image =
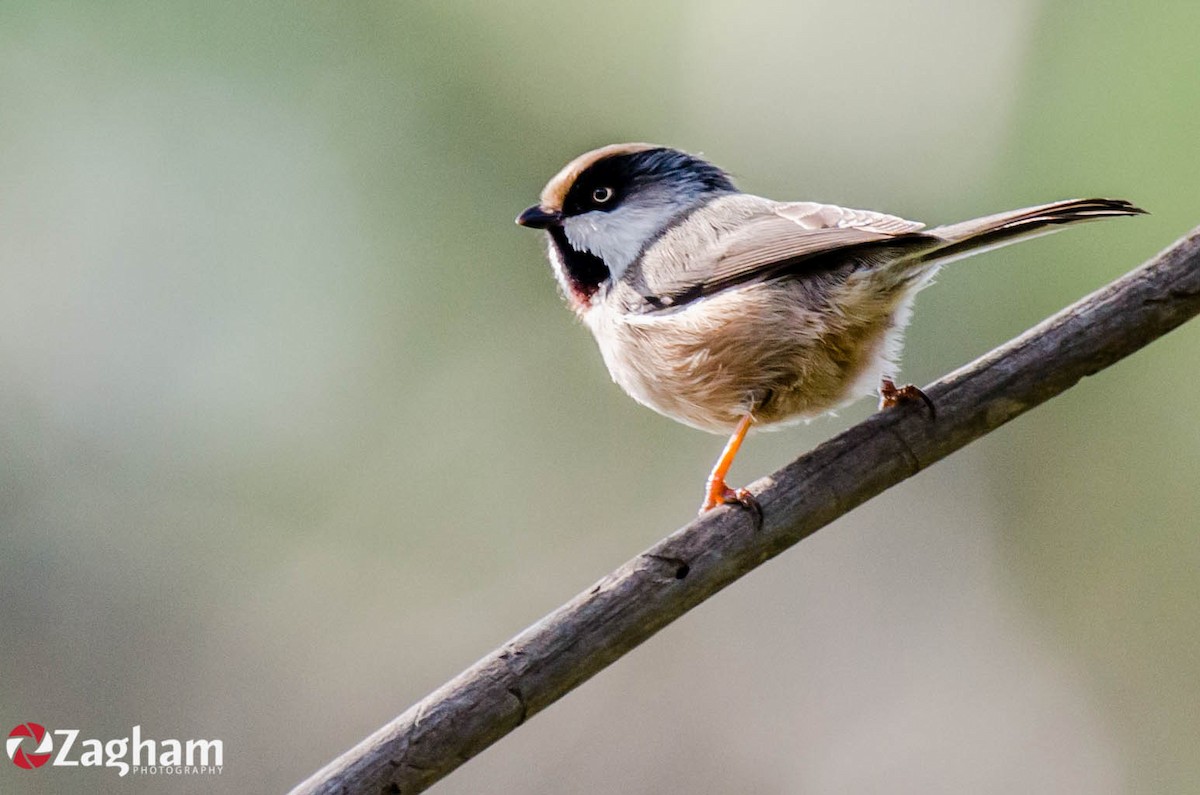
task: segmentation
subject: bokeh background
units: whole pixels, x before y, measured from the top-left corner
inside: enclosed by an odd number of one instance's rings
[[[690,518],[721,440],[677,425],[632,403],[609,380],[590,337],[558,300],[538,236],[511,224],[561,163],[596,144],[643,138],[706,153],[755,193],[868,207],[939,223],[1074,195],[1128,196],[1155,214],[1085,227],[954,266],[919,300],[903,374],[919,385],[963,364],[1136,265],[1200,222],[1200,4],[1089,2],[479,2],[221,3],[4,2],[0,16],[0,730],[30,720],[104,739],[128,734],[224,740],[225,774],[187,780],[119,778],[111,771],[0,767],[0,793],[283,791],[485,653]],[[693,612],[441,783],[438,793],[749,792],[1183,793],[1200,791],[1200,408],[1200,325],[1192,324],[857,510]],[[871,412],[867,401],[833,418],[752,439],[733,472],[740,483],[762,476]]]

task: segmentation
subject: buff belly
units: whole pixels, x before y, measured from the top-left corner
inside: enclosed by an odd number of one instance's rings
[[[881,378],[894,376],[913,297],[931,274],[884,285],[873,271],[861,271],[756,284],[718,294],[669,314],[627,315],[599,305],[583,316],[596,338],[613,379],[634,399],[665,415],[693,427],[716,433],[728,433],[747,412],[753,415],[756,426],[768,426],[815,417],[876,391]]]

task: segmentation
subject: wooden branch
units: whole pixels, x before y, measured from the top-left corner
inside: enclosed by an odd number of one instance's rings
[[[878,413],[752,486],[764,511],[764,525],[756,530],[749,513],[737,507],[719,509],[697,519],[627,563],[456,677],[300,784],[292,793],[417,793],[427,788],[693,607],[768,560],[865,501],[1145,345],[1200,313],[1200,231],[1199,227],[1153,260],[925,390],[937,407],[936,421],[919,405]]]

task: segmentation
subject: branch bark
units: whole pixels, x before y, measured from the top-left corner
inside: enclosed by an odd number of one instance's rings
[[[1145,345],[1200,313],[1200,231],[1199,227],[1149,262],[925,390],[938,409],[934,423],[921,407],[880,412],[751,486],[764,511],[764,526],[756,530],[748,513],[737,508],[719,509],[690,523],[633,559],[438,689],[296,787],[292,794],[385,792],[411,794],[424,790],[692,608],[769,559],[865,501]]]

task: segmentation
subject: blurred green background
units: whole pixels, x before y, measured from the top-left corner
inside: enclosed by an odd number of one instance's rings
[[[283,791],[489,650],[693,516],[706,472],[723,443],[636,406],[610,382],[591,339],[559,301],[538,237],[511,223],[555,170],[580,151],[616,140],[653,140],[705,153],[754,193],[872,208],[939,223],[1075,195],[1127,196],[1155,214],[1089,226],[951,267],[918,302],[903,374],[919,385],[961,365],[1133,267],[1200,222],[1200,3],[944,2],[920,3],[114,3],[4,2],[0,14],[0,731],[29,720],[99,738],[126,736],[135,722],[150,736],[222,738],[226,771],[219,777],[150,780],[87,769],[20,770],[0,759],[0,793]],[[1197,375],[1200,325],[1194,323],[868,504],[704,605],[438,785],[442,793],[740,792],[1179,793],[1200,791],[1200,412]],[[835,418],[752,439],[732,474],[738,484],[762,476],[872,411],[868,400]]]

